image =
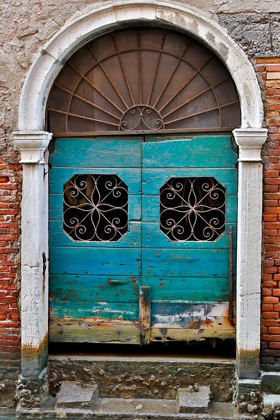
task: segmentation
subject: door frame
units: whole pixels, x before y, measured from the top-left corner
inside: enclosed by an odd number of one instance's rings
[[[237,328],[236,332],[237,354],[237,373],[240,380],[258,380],[260,369],[260,301],[262,229],[261,221],[262,213],[262,171],[261,148],[267,138],[267,130],[262,128],[263,114],[263,107],[260,90],[253,67],[242,50],[215,21],[206,18],[204,14],[185,7],[154,0],[136,1],[126,0],[120,3],[108,4],[88,11],[69,22],[41,49],[26,77],[20,98],[18,128],[14,133],[15,145],[20,149],[23,168],[22,228],[21,283],[21,332],[22,375],[26,378],[38,378],[47,363],[48,355],[48,153],[48,145],[53,134],[45,131],[45,109],[49,92],[56,77],[69,57],[91,39],[106,31],[135,24],[141,25],[143,21],[158,24],[159,20],[174,30],[185,31],[202,42],[219,57],[228,69],[235,83],[240,99],[242,124],[232,132],[239,149],[238,219],[237,256]]]

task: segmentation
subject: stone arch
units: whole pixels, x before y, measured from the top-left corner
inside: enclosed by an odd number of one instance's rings
[[[260,90],[252,65],[242,50],[226,33],[219,25],[196,11],[176,5],[148,0],[144,3],[127,1],[114,5],[110,4],[83,14],[64,26],[44,47],[37,56],[27,75],[23,88],[20,100],[18,130],[45,130],[45,109],[49,92],[56,77],[68,58],[89,40],[111,29],[126,26],[130,23],[143,22],[159,25],[163,24],[175,29],[183,30],[199,40],[216,53],[228,69],[235,83],[240,98],[241,110],[241,128],[260,128],[262,124],[263,112]]]
[[[22,375],[32,380],[39,377],[46,364],[47,356],[48,326],[48,175],[46,150],[52,135],[45,131],[46,106],[50,90],[56,77],[70,56],[89,41],[107,31],[142,23],[158,26],[167,26],[172,29],[188,33],[214,52],[226,66],[234,81],[240,98],[241,114],[241,127],[237,127],[233,132],[239,148],[238,223],[237,252],[237,325],[236,335],[237,347],[237,368],[239,380],[256,380],[259,376],[260,326],[260,294],[262,227],[261,223],[262,209],[262,177],[261,148],[266,139],[267,129],[262,129],[263,109],[260,90],[253,67],[243,51],[218,24],[197,11],[175,4],[153,0],[138,1],[124,0],[125,1],[103,5],[78,16],[63,27],[41,50],[27,74],[20,99],[18,127],[14,133],[15,145],[20,148],[23,167],[22,234],[21,270],[22,274],[21,298],[21,317],[22,333],[21,337]]]

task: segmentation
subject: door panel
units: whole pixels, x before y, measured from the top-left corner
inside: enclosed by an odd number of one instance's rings
[[[150,340],[195,340],[205,337],[214,337],[225,338],[234,337],[234,327],[229,320],[229,226],[233,228],[235,236],[236,221],[237,187],[236,154],[232,151],[230,138],[226,136],[217,136],[183,140],[179,138],[147,138],[143,146],[143,188],[142,211],[143,222],[142,235],[142,285],[151,286],[151,325]],[[171,241],[161,229],[160,214],[160,190],[172,178],[193,178],[213,178],[225,188],[225,230],[216,241]],[[191,206],[185,202],[185,206],[190,210]]]
[[[141,277],[141,182],[142,140],[129,138],[125,141],[100,139],[94,140],[90,139],[84,140],[66,139],[56,140],[55,151],[51,156],[50,187],[50,341],[121,342],[140,343],[139,326],[139,292]],[[128,192],[128,231],[117,241],[74,241],[63,230],[63,204],[64,186],[73,176],[81,174],[96,175],[116,175],[126,184]],[[102,203],[102,197],[98,199]]]
[[[236,161],[236,157],[232,151],[231,146],[231,140],[229,136],[213,136],[201,137],[195,136],[191,137],[181,136],[166,136],[164,137],[146,137],[146,141],[144,146],[143,163],[143,168],[222,168],[234,168]]]
[[[225,338],[234,337],[234,325],[229,320],[230,307],[229,292],[229,230],[233,228],[233,272],[235,277],[237,185],[236,156],[231,147],[231,140],[229,136],[186,138],[166,137],[91,139],[56,139],[54,151],[51,155],[50,190],[50,341],[146,343],[157,340],[198,340],[204,337],[214,337]],[[117,175],[128,188],[128,231],[117,241],[74,241],[63,229],[63,208],[64,185],[76,175]],[[225,189],[225,230],[215,241],[197,240],[171,240],[161,228],[161,188],[172,178],[188,179],[213,178]]]

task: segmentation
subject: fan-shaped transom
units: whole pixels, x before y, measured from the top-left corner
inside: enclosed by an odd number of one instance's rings
[[[197,41],[183,34],[159,28],[138,28],[120,30],[102,36],[90,42],[69,59],[56,81],[51,92],[48,105],[49,130],[57,136],[84,133],[120,133],[165,131],[214,130],[230,130],[240,125],[240,110],[237,92],[233,82],[226,68],[214,54]]]

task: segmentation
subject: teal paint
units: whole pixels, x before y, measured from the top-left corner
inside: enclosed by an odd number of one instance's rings
[[[199,339],[205,321],[215,322],[215,331],[221,324],[221,329],[233,330],[223,312],[228,300],[228,230],[231,225],[234,231],[234,253],[236,247],[237,187],[236,154],[232,151],[230,136],[200,137],[185,139],[176,136],[166,137],[142,137],[99,139],[60,139],[55,141],[55,149],[51,156],[50,187],[50,308],[52,341],[127,342],[138,344],[140,340],[139,327],[139,287],[149,287],[151,291],[151,326],[158,329],[156,334],[168,335],[168,329],[196,330]],[[129,200],[128,205],[129,223],[128,232],[117,242],[73,242],[63,231],[63,185],[75,174],[116,174],[127,184]],[[159,225],[160,207],[159,190],[171,177],[213,177],[226,188],[226,231],[216,242],[171,242],[161,230]],[[100,327],[107,322],[106,328]]]

